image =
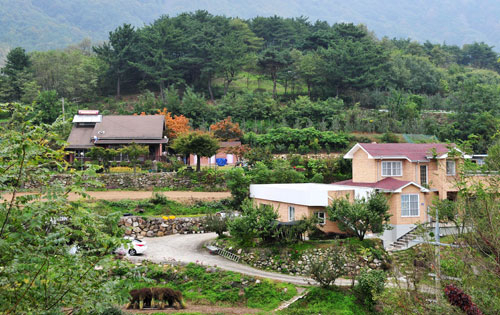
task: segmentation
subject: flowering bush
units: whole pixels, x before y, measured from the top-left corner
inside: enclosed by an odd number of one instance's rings
[[[483,314],[479,308],[473,303],[469,295],[468,295],[459,288],[452,284],[450,284],[445,287],[444,291],[450,303],[451,304],[458,307],[462,310],[468,315],[481,315]]]
[[[111,167],[110,170],[111,173],[131,173],[133,172],[133,168],[124,166],[119,166],[115,167]],[[140,171],[140,169],[137,170]]]

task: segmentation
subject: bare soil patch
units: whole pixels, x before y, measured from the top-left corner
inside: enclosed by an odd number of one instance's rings
[[[163,313],[167,314],[184,313],[190,313],[213,314],[228,314],[232,315],[255,314],[261,312],[260,310],[243,307],[225,307],[210,305],[187,305],[187,309],[182,309],[168,308],[163,310],[155,309],[145,309],[141,310],[133,309],[122,309],[128,314],[146,314]]]
[[[172,200],[183,203],[193,203],[197,201],[214,201],[228,198],[231,196],[230,192],[204,192],[182,191],[168,191],[164,192],[157,192]],[[126,199],[135,200],[148,199],[152,197],[153,193],[152,191],[131,191],[109,190],[107,191],[89,191],[88,193],[91,198],[102,200],[117,201]],[[69,201],[74,201],[81,198],[79,195],[71,194],[67,197]],[[11,194],[5,194],[3,197],[10,201]],[[31,193],[19,193],[16,195],[26,195]]]

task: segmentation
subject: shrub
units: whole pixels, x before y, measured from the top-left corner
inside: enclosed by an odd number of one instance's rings
[[[309,153],[310,149],[309,146],[302,144],[298,146],[298,152],[301,154],[305,154]]]
[[[275,238],[279,243],[285,244],[296,243],[304,238],[305,234],[310,232],[314,230],[319,219],[315,216],[311,216],[310,218],[303,217],[301,220],[295,221],[293,225],[280,225],[276,232]]]
[[[399,141],[399,140],[398,136],[393,133],[387,132],[388,133],[384,133],[381,138],[381,141],[385,143],[398,143]]]
[[[228,229],[230,233],[241,246],[251,246],[255,238],[259,238],[263,241],[268,241],[273,239],[278,222],[278,215],[272,206],[266,205],[261,205],[255,206],[251,200],[247,199],[242,206],[243,215],[228,221]]]
[[[358,282],[355,288],[356,293],[358,294],[358,298],[366,305],[370,307],[374,306],[374,296],[381,293],[384,289],[384,285],[386,277],[384,271],[378,270],[362,270],[357,279]]]
[[[205,217],[204,221],[204,225],[207,231],[216,232],[219,237],[223,235],[223,233],[227,231],[228,227],[227,228],[228,216],[224,217],[216,215],[209,215]]]
[[[451,304],[458,307],[468,315],[481,315],[483,314],[479,308],[473,303],[469,295],[468,295],[459,288],[452,284],[450,284],[445,287],[444,291],[450,303]]]
[[[133,168],[125,166],[118,166],[116,167],[111,167],[110,170],[111,173],[133,173]],[[140,169],[137,170],[140,171]]]
[[[346,273],[344,266],[346,262],[345,255],[345,250],[343,247],[339,247],[335,246],[328,249],[325,253],[325,255],[319,258],[309,257],[311,261],[311,277],[318,282],[321,286],[325,288],[331,288],[334,284],[335,280]]]
[[[311,179],[311,182],[316,183],[324,183],[324,176],[320,173],[315,174]]]
[[[233,168],[226,173],[225,177],[227,186],[231,192],[233,199],[233,203],[235,208],[239,209],[245,199],[249,197],[249,186],[251,181],[249,176],[247,176],[242,168]]]
[[[168,204],[169,200],[168,199],[165,195],[155,192],[152,196],[149,202],[154,205],[164,205]]]

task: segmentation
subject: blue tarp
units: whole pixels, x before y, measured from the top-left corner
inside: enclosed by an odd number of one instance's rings
[[[216,159],[216,163],[218,166],[222,166],[221,167],[226,165],[227,163],[227,159],[225,158],[218,158]]]

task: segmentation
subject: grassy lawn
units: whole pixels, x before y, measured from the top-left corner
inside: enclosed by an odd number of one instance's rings
[[[239,91],[253,91],[259,89],[272,93],[273,89],[273,81],[261,75],[248,72],[241,72],[235,80],[231,83],[230,88]],[[302,94],[307,93],[307,87],[303,84],[299,84],[295,86],[295,94]],[[277,83],[277,94],[284,94],[285,88],[283,84]],[[218,79],[214,80],[214,86],[223,88],[223,79]],[[291,85],[289,84],[287,91],[289,95],[291,92]]]
[[[146,264],[139,266],[130,265],[114,269],[114,276],[119,278],[118,289],[116,293],[123,304],[127,303],[129,290],[147,287],[167,287],[181,291],[189,307],[189,304],[226,306],[231,307],[245,307],[259,309],[265,311],[271,311],[298,293],[294,285],[258,279],[237,273],[213,269],[208,271],[202,265],[190,264],[184,267],[165,265]]]
[[[88,201],[78,201],[81,202],[88,202],[90,206],[96,212],[100,214],[106,214],[118,212],[121,213],[130,213],[142,216],[161,216],[165,215],[184,216],[193,216],[214,213],[228,209],[229,202],[224,200],[208,202],[198,202],[192,205],[183,204],[166,198],[166,197],[153,198],[142,200],[125,200],[115,201],[99,200],[94,202]]]
[[[361,303],[359,303],[354,295],[348,289],[336,288],[329,290],[313,286],[305,297],[297,301],[278,314],[294,315],[305,314],[328,314],[357,315],[372,314],[364,308]]]

